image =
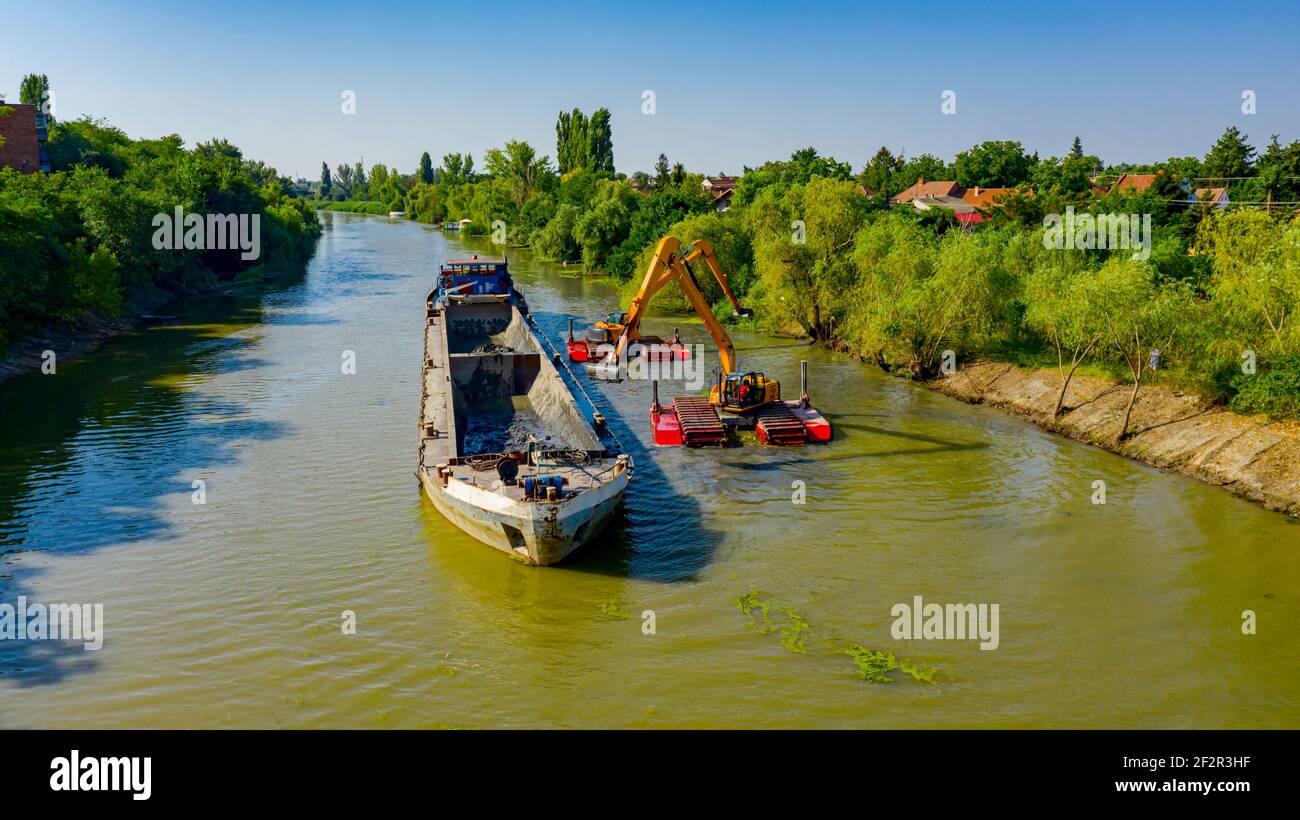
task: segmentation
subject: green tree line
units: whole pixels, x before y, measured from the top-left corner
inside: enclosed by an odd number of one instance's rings
[[[650,172],[614,173],[608,115],[603,109],[588,119],[581,111],[561,112],[556,123],[556,163],[521,140],[488,151],[480,171],[471,156],[453,153],[391,189],[382,207],[428,222],[470,219],[469,233],[487,234],[504,224],[507,244],[531,246],[542,257],[606,273],[623,283],[624,301],[630,299],[656,240],[670,232],[687,241],[706,237],[716,249],[737,294],[757,312],[762,329],[798,334],[904,374],[925,378],[937,375],[946,350],[965,360],[979,356],[1059,368],[1063,382],[1056,409],[1062,411],[1069,382],[1080,369],[1130,383],[1130,411],[1143,386],[1155,381],[1194,387],[1243,411],[1297,416],[1300,403],[1300,228],[1292,223],[1300,196],[1300,141],[1284,145],[1274,136],[1261,154],[1231,127],[1200,157],[1173,157],[1155,164],[1104,163],[1076,138],[1062,156],[1041,157],[1011,140],[985,141],[949,160],[880,148],[856,174],[850,164],[807,148],[742,172],[728,211],[716,211],[698,175],[660,155]],[[1149,249],[1057,249],[1044,242],[1045,218],[1069,211],[1092,217],[1109,214],[1150,216]],[[952,180],[965,188],[1009,188],[976,229],[964,229],[949,211],[891,207],[888,199],[920,180]],[[1195,189],[1228,185],[1235,206],[1225,211],[1189,199]],[[1154,183],[1140,191],[1114,185],[1121,174],[1154,174]],[[671,287],[655,300],[660,311],[686,310],[685,300]],[[700,282],[723,318],[731,316],[710,276]],[[1115,437],[1131,433],[1127,416],[1116,423]]]
[[[471,218],[470,232],[487,234],[495,221],[507,226],[507,244],[528,245],[544,258],[577,263],[617,278],[629,299],[655,242],[665,233],[712,242],[740,298],[757,310],[761,329],[799,334],[898,372],[924,378],[938,374],[945,350],[964,360],[980,356],[1060,369],[1063,383],[1056,412],[1062,411],[1069,380],[1082,369],[1130,383],[1130,411],[1143,386],[1155,381],[1194,387],[1245,412],[1300,415],[1300,227],[1292,223],[1300,195],[1300,141],[1283,146],[1275,136],[1260,154],[1232,127],[1201,157],[1176,157],[1152,165],[1105,164],[1076,138],[1064,156],[1038,157],[1014,141],[988,141],[958,153],[951,161],[879,149],[860,170],[810,148],[742,172],[729,211],[717,212],[696,175],[661,155],[651,171],[624,176],[590,159],[591,121],[568,112],[557,121],[557,150],[566,171],[517,140],[489,152],[481,173],[468,155],[447,154],[431,182],[415,181],[401,201],[409,216],[431,222]],[[1067,212],[1151,216],[1150,252],[1133,249],[1058,249],[1044,245],[1044,217]],[[890,207],[889,198],[919,180],[955,180],[963,187],[1013,188],[974,230],[964,229],[948,211]],[[1214,186],[1214,178],[1228,178],[1233,199],[1247,205],[1224,211],[1188,201],[1191,189]],[[1156,182],[1141,192],[1112,186],[1120,174],[1154,173]],[[655,301],[659,310],[687,309],[683,299],[669,289]],[[721,316],[731,319],[716,287],[706,276],[700,281]],[[1126,417],[1116,422],[1115,437],[1131,433]]]
[[[85,118],[51,124],[47,146],[52,173],[26,173],[0,168],[0,348],[51,321],[75,322],[89,310],[121,315],[139,292],[152,287],[181,292],[242,275],[300,269],[314,251],[321,226],[309,204],[292,196],[289,181],[264,164],[244,158],[240,150],[222,139],[187,148],[175,134],[157,139],[133,139],[103,121]],[[244,260],[239,249],[157,250],[153,244],[157,214],[172,215],[179,205],[184,213],[260,215],[260,259]],[[43,77],[22,87],[39,92],[46,86]]]

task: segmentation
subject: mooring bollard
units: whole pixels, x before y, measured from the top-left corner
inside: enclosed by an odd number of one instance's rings
[[[801,360],[801,402],[803,407],[808,407],[810,403],[808,392],[808,364],[807,360]]]

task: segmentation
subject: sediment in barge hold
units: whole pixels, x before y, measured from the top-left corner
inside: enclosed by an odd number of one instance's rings
[[[587,397],[577,398],[545,352],[504,270],[504,261],[474,259],[444,265],[437,285],[426,301],[425,347],[418,475],[427,495],[442,514],[476,539],[534,564],[555,564],[595,539],[613,517],[634,471],[631,458],[620,450]]]

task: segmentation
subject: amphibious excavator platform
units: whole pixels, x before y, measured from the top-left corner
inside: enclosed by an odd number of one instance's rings
[[[696,240],[684,249],[673,235],[660,239],[640,287],[622,321],[614,348],[601,360],[587,365],[588,376],[609,381],[621,381],[627,374],[626,362],[630,345],[641,343],[640,322],[652,297],[670,282],[676,282],[718,346],[721,366],[708,396],[689,396],[673,398],[666,407],[659,402],[658,383],[654,383],[654,398],[649,409],[655,443],[662,446],[721,446],[728,442],[734,429],[753,429],[761,444],[790,445],[830,441],[832,431],[829,422],[811,406],[807,393],[807,362],[801,363],[801,394],[798,401],[782,401],[780,383],[760,372],[738,370],[734,345],[703,294],[690,263],[703,258],[733,307],[733,316],[752,317],[753,311],[740,306],[708,241]]]

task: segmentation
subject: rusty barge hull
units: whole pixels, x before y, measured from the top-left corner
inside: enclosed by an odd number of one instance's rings
[[[533,565],[557,564],[599,537],[618,509],[634,470],[631,457],[611,451],[607,438],[588,420],[592,408],[582,407],[546,354],[527,318],[509,298],[439,304],[432,293],[427,299],[418,474],[423,490],[441,514],[475,539]]]

